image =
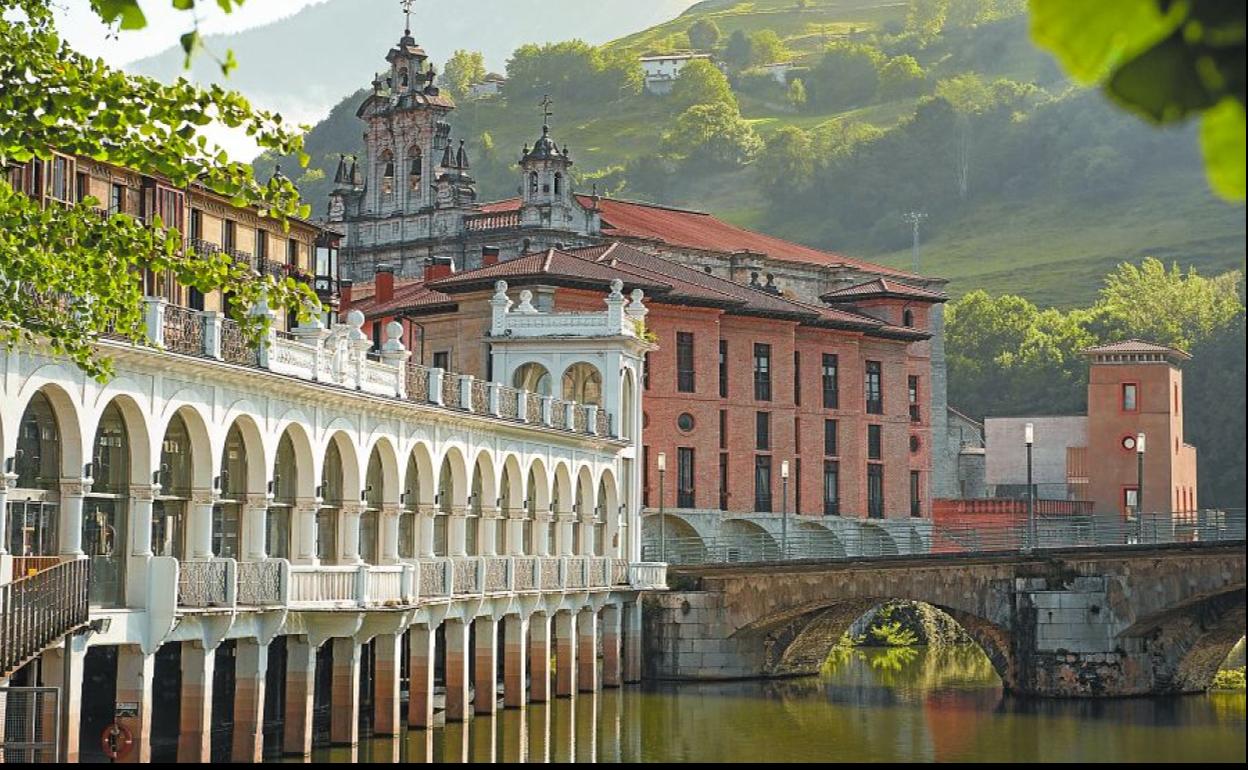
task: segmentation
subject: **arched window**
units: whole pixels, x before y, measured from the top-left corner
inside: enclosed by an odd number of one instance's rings
[[[564,373],[562,383],[562,398],[566,400],[575,401],[583,404],[602,405],[602,378],[597,368],[590,364],[582,362],[569,367]]]
[[[419,192],[423,173],[423,153],[419,146],[414,145],[408,149],[408,174],[409,190],[415,192]]]
[[[539,178],[537,172],[531,172],[529,178],[529,189],[530,195],[537,195],[539,188]]]
[[[908,309],[903,312],[903,325],[907,327],[913,327],[914,323],[913,311]]]
[[[551,379],[548,370],[540,364],[531,362],[525,364],[518,368],[513,376],[513,387],[546,396],[551,395]]]
[[[399,70],[399,85],[401,89],[406,89],[408,85],[408,72],[406,68],[404,68]]]
[[[394,188],[394,182],[395,168],[393,154],[388,150],[384,150],[380,157],[380,164],[382,169],[381,180],[381,190],[383,195],[388,196],[393,194]]]
[[[562,195],[563,179],[562,174],[556,173],[554,177],[554,192],[556,196]]]

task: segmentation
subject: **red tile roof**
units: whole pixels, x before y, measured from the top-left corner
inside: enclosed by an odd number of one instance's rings
[[[820,297],[827,302],[844,302],[871,298],[890,297],[925,300],[932,302],[944,302],[948,300],[947,294],[884,278],[878,278],[867,282],[829,292]]]
[[[364,313],[366,319],[396,315],[410,310],[423,309],[431,310],[438,307],[456,308],[456,301],[445,293],[431,289],[420,280],[396,282],[393,296],[385,302],[378,302],[375,297],[375,283],[355,284],[352,289],[350,309],[357,309]]]
[[[596,204],[602,216],[602,236],[656,242],[675,247],[729,254],[746,251],[755,252],[777,260],[836,267],[844,266],[878,274],[915,279],[921,277],[907,272],[803,245],[733,225],[705,212],[634,201],[598,197]],[[519,209],[520,199],[512,198],[483,204],[483,211],[493,213]],[[578,202],[588,209],[596,203],[591,196],[577,195]]]
[[[1190,354],[1180,349],[1161,345],[1137,339],[1129,339],[1088,348],[1081,351],[1085,355],[1121,354],[1160,354],[1184,360],[1190,359]]]

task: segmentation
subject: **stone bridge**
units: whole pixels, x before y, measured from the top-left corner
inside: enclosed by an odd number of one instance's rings
[[[1245,551],[1242,543],[1164,545],[1054,551],[1031,555],[902,557],[865,561],[799,562],[671,568],[668,592],[651,595],[646,605],[646,670],[652,678],[707,679],[793,676],[815,673],[852,622],[875,605],[893,599],[926,602],[953,616],[984,649],[1008,691],[1042,696],[1089,697],[1191,692],[1206,689],[1229,650],[1245,632]]]

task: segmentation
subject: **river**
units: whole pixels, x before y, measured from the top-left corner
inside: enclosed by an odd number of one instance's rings
[[[928,649],[844,650],[828,662],[820,676],[788,680],[637,686],[501,712],[499,716],[422,731],[410,731],[395,739],[365,739],[357,749],[318,749],[313,760],[333,762],[645,761],[760,762],[792,761],[889,762],[940,761],[1052,762],[1245,761],[1245,693],[1219,693],[1169,698],[1084,701],[1022,699],[1006,696],[990,664],[977,648]]]

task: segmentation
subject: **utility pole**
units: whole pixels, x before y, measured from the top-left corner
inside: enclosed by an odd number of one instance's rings
[[[903,215],[902,220],[912,225],[913,231],[912,259],[913,267],[912,273],[920,274],[920,224],[928,218],[925,212],[914,210]]]

